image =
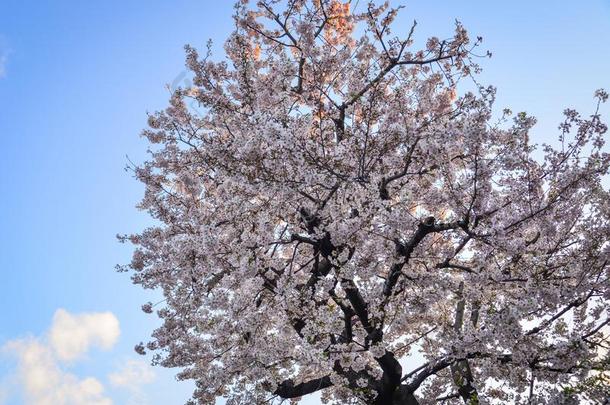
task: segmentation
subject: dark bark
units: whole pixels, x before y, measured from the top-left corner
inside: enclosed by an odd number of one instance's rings
[[[450,366],[451,373],[454,383],[458,389],[458,394],[466,404],[473,405],[478,404],[479,400],[478,392],[474,386],[474,380],[469,361],[466,359],[461,359]],[[461,333],[464,321],[464,316],[466,303],[463,294],[464,284],[461,282],[458,293],[459,299],[456,306],[456,316],[454,325],[454,329],[457,333]],[[474,313],[471,314],[471,322],[476,326],[478,319],[478,311],[476,304],[473,309]]]
[[[466,404],[471,405],[479,404],[478,393],[473,384],[473,377],[468,360],[460,360],[451,366],[451,372],[455,383],[458,388],[458,394]]]
[[[281,383],[273,393],[283,398],[295,398],[310,394],[319,390],[332,386],[332,383],[327,375],[323,377],[295,385],[293,380],[287,380]]]
[[[373,403],[373,405],[420,405],[417,399],[414,395],[408,388],[406,385],[399,385],[393,392],[390,396],[385,396],[379,395]]]
[[[380,389],[378,391],[378,396],[375,404],[394,404],[394,400],[397,390],[399,390],[401,384],[402,368],[399,363],[395,358],[393,353],[387,351],[382,357],[377,359],[377,361],[383,370],[383,372]]]
[[[432,233],[461,228],[466,226],[466,221],[461,221],[449,223],[436,223],[435,218],[431,216],[426,218],[419,224],[417,229],[408,242],[404,243],[397,241],[396,244],[397,254],[405,258],[391,267],[389,274],[384,286],[384,295],[389,298],[392,294],[395,286],[398,281],[402,269],[409,260],[413,252],[418,245],[428,234]]]

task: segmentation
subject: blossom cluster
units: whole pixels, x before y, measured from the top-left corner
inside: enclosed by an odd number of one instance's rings
[[[298,398],[320,390],[325,402],[390,404],[480,401],[503,403],[549,402],[569,395],[597,399],[608,393],[590,378],[606,378],[610,289],[610,196],[602,182],[610,167],[610,156],[604,149],[605,125],[597,111],[587,118],[567,109],[558,146],[542,145],[543,158],[536,161],[528,133],[536,120],[523,112],[513,117],[508,109],[498,123],[491,121],[495,89],[480,87],[478,93],[459,93],[459,82],[479,71],[472,52],[477,45],[458,22],[452,39],[431,38],[423,50],[413,49],[414,24],[406,38],[394,37],[390,28],[397,11],[386,5],[362,5],[360,10],[335,0],[262,0],[253,5],[241,0],[235,7],[237,29],[226,42],[226,61],[215,62],[187,46],[187,63],[194,75],[194,89],[177,89],[167,109],[151,115],[144,135],[151,143],[150,159],[133,170],[146,189],[139,208],[148,211],[158,224],[124,239],[137,246],[128,269],[137,285],[162,290],[165,300],[159,305],[145,304],[142,310],[155,313],[164,321],[147,345],[138,345],[138,352],[154,351],[157,364],[182,369],[178,377],[197,381],[192,403],[209,404],[222,395],[234,404]],[[186,99],[195,99],[204,115],[191,112]],[[601,90],[595,96],[603,103],[608,94]],[[421,365],[404,360],[424,357]]]

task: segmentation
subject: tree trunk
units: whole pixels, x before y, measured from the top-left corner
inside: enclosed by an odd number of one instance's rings
[[[420,405],[413,393],[408,391],[406,385],[402,385],[396,390],[391,398],[384,398],[383,396],[379,396],[372,405]]]

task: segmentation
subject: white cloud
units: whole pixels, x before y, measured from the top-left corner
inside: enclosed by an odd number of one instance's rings
[[[125,390],[130,394],[129,404],[135,405],[144,404],[148,402],[142,388],[143,385],[152,383],[155,379],[155,373],[152,367],[146,361],[130,359],[125,362],[119,369],[108,376],[108,380],[113,387],[120,388]]]
[[[17,382],[21,387],[27,405],[112,405],[113,401],[104,394],[104,387],[97,379],[90,377],[82,379],[61,369],[52,350],[46,345],[34,338],[27,338],[8,342],[3,348],[18,357],[18,366],[16,378]]]
[[[127,388],[148,384],[154,381],[155,377],[154,371],[150,365],[144,361],[138,360],[130,359],[117,371],[109,375],[108,379],[113,386]]]
[[[80,359],[86,356],[91,349],[98,348],[109,350],[117,343],[120,333],[119,320],[110,312],[74,314],[59,308],[54,314],[52,323],[47,332],[37,337],[29,337],[12,340],[0,346],[0,355],[10,356],[16,360],[16,368],[0,381],[0,405],[12,404],[16,394],[21,393],[23,405],[113,405],[114,401],[106,391],[104,385],[97,377],[76,375],[71,368]],[[119,364],[115,371],[107,375],[107,381],[111,387],[110,393],[120,395],[122,405],[143,405],[149,403],[143,389],[144,385],[152,383],[156,377],[153,368],[147,363],[139,359],[127,359]]]
[[[118,319],[110,312],[73,315],[62,309],[58,309],[55,313],[52,326],[49,333],[49,339],[50,345],[59,360],[66,361],[72,361],[78,359],[92,347],[96,346],[108,350],[112,348],[117,341],[120,334],[120,331]]]
[[[60,308],[55,314],[51,328],[43,338],[30,337],[10,341],[2,346],[2,352],[17,358],[17,367],[15,375],[11,376],[12,385],[21,390],[26,405],[113,405],[113,401],[105,394],[103,385],[98,379],[91,377],[81,378],[63,368],[69,363],[82,357],[94,346],[109,350],[115,345],[120,333],[119,322],[111,312],[97,313],[72,314]],[[2,400],[2,392],[0,392],[0,404]]]

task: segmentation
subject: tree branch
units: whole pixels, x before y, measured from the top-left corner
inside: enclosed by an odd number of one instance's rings
[[[274,394],[286,399],[300,397],[329,387],[333,385],[329,376],[326,376],[301,383],[295,385],[292,379],[287,380],[280,383],[274,393]]]

